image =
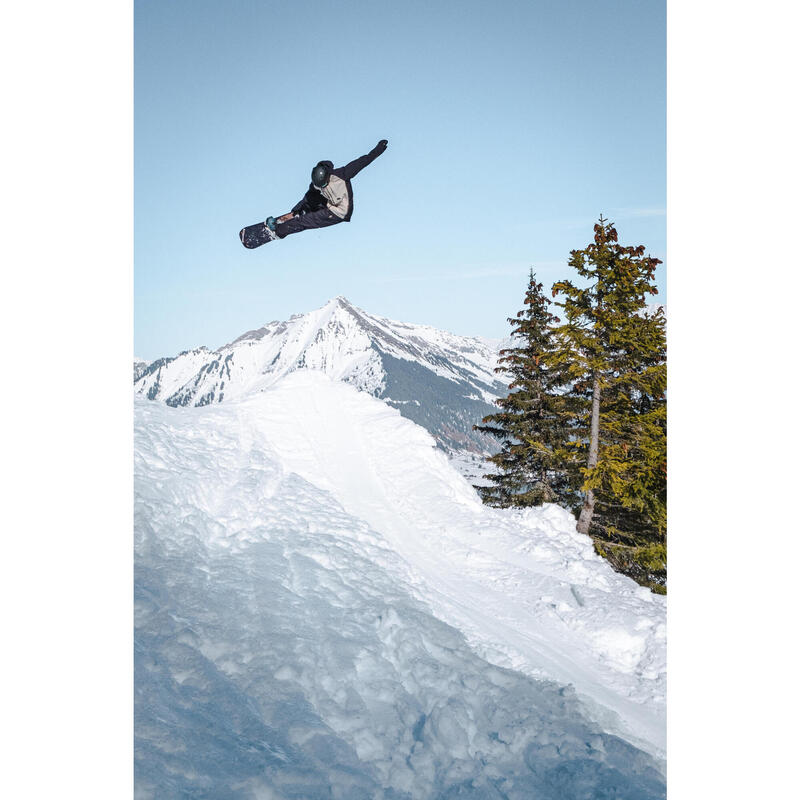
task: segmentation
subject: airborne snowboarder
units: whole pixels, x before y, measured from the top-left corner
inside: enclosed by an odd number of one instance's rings
[[[287,213],[277,218],[271,216],[265,221],[243,228],[239,234],[242,245],[251,249],[300,231],[325,227],[350,220],[353,212],[353,196],[351,179],[386,150],[389,141],[383,138],[369,153],[354,160],[343,167],[335,168],[331,161],[325,160],[318,162],[311,172],[311,184],[302,199]]]

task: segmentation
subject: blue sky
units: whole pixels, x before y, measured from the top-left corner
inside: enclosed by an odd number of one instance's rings
[[[135,167],[134,288],[135,354],[148,360],[202,344],[214,348],[261,324],[317,307],[338,294],[373,313],[462,333],[503,338],[508,332],[506,318],[520,309],[530,266],[546,285],[573,274],[566,264],[570,249],[586,246],[599,213],[616,222],[623,244],[644,244],[650,253],[666,261],[665,3],[628,0],[433,3],[343,2],[272,3],[255,0],[135,0]],[[368,151],[381,137],[389,140],[389,150],[355,179],[353,222],[297,235],[251,252],[243,249],[237,235],[241,226],[288,211],[306,190],[311,167],[322,158],[340,165]],[[659,300],[665,303],[665,268],[658,268]]]

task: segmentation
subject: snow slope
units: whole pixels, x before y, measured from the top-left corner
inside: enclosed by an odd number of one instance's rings
[[[471,486],[450,466],[425,432],[379,404],[313,374],[294,375],[271,391],[270,403],[256,414],[257,427],[288,469],[331,493],[344,509],[382,533],[415,572],[415,591],[441,618],[461,629],[482,655],[501,665],[566,682],[619,714],[623,721],[616,730],[638,741],[649,741],[659,753],[664,749],[665,647],[665,600],[611,569],[607,562],[595,554],[589,537],[576,533],[574,517],[556,505],[519,512],[484,507]]]
[[[175,409],[136,398],[136,674],[137,796],[401,798],[664,797],[659,768],[664,749],[664,600],[614,572],[574,530],[574,520],[554,505],[522,513],[484,507],[427,434],[384,404],[318,372],[294,372],[259,395],[231,404]]]

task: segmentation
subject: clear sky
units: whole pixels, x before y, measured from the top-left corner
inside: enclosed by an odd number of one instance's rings
[[[435,2],[430,0],[275,3],[262,0],[135,0],[135,252],[135,355],[149,360],[200,345],[214,348],[263,323],[315,308],[339,294],[370,312],[404,321],[430,324],[460,334],[505,338],[508,318],[521,307],[530,266],[546,285],[574,273],[566,264],[570,249],[586,246],[599,213],[616,223],[623,244],[641,244],[666,263],[666,13],[664,0],[538,0]],[[389,139],[389,150],[355,178],[353,222],[318,231],[304,232],[251,252],[237,240],[240,227],[289,210],[305,192],[314,163],[328,158],[338,166],[369,151],[380,138]],[[665,302],[665,264],[658,269],[659,301]]]

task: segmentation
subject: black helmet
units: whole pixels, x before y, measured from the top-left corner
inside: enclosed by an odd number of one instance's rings
[[[328,183],[330,175],[330,169],[322,163],[318,163],[313,169],[311,175],[312,183],[316,189],[324,188]]]

